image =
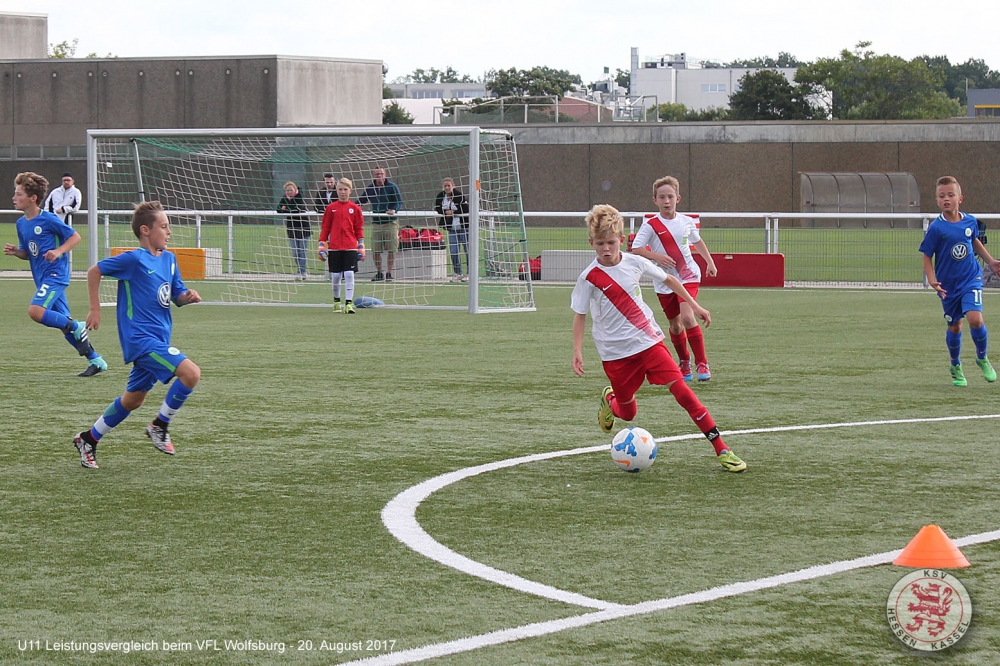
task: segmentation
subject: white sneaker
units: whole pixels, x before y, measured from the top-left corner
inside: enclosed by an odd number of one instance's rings
[[[155,448],[164,453],[171,455],[175,453],[170,436],[166,429],[151,423],[146,428],[146,434],[151,440]]]
[[[75,437],[73,441],[81,456],[81,466],[85,468],[95,469],[99,468],[96,462],[96,447],[83,439],[84,432],[80,432]]]

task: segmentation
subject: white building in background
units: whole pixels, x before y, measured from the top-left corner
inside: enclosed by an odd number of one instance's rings
[[[631,51],[630,92],[631,96],[656,96],[658,103],[679,103],[692,110],[701,110],[711,108],[729,108],[729,96],[739,89],[739,80],[749,72],[755,72],[758,68],[733,68],[707,67],[700,61],[688,59],[685,53],[666,55],[647,59],[640,63],[638,49],[633,47]],[[793,83],[797,68],[774,68]]]

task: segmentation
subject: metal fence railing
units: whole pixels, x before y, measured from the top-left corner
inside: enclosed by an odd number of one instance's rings
[[[700,212],[702,236],[712,254],[743,253],[780,253],[784,255],[786,284],[800,286],[921,286],[924,278],[918,247],[933,214],[790,213],[780,212]],[[591,250],[583,222],[587,212],[525,212],[528,257],[537,257],[547,250]],[[224,231],[233,225],[232,217],[209,211],[189,211],[172,217],[175,247],[221,246],[224,268],[236,250],[226,244]],[[107,256],[109,249],[128,240],[127,215],[99,215],[98,243],[101,257]],[[73,271],[86,271],[89,231],[84,223],[86,211],[76,214],[76,228],[84,238],[73,257]],[[0,209],[0,243],[17,244],[15,222],[20,212]],[[417,227],[438,226],[438,217],[431,211],[400,211],[401,223]],[[244,212],[243,220],[255,225],[272,225],[280,231],[284,221],[272,212]],[[27,270],[27,263],[11,256],[0,255],[0,273]],[[642,223],[644,212],[623,212],[628,232],[635,232]],[[1000,214],[975,214],[981,220],[1000,237]]]

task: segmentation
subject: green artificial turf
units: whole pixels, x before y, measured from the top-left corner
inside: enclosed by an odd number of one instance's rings
[[[598,446],[610,440],[595,424],[600,393],[606,382],[592,342],[585,343],[586,377],[574,376],[568,287],[536,287],[537,312],[473,315],[458,311],[371,309],[347,317],[323,308],[193,306],[174,311],[174,343],[202,368],[202,381],[170,426],[178,454],[170,458],[154,450],[142,431],[163,400],[163,387],[99,445],[99,470],[83,470],[71,441],[124,389],[129,370],[121,361],[112,308],[91,340],[112,366],[106,374],[80,380],[83,362],[58,334],[27,319],[30,280],[0,282],[0,400],[4,417],[0,433],[0,663],[146,664],[332,664],[388,653],[432,644],[594,612],[471,577],[411,551],[388,533],[379,514],[392,497],[422,481],[463,468],[532,454]],[[604,450],[519,465],[461,480],[429,496],[415,513],[433,538],[461,555],[538,583],[621,605],[653,600],[903,548],[924,524],[937,523],[953,538],[1000,529],[993,450],[997,420],[871,425],[725,436],[750,469],[740,476],[723,471],[704,438],[661,442],[656,465],[637,476],[621,473]],[[940,307],[930,292],[703,289],[698,298],[714,315],[706,336],[713,380],[692,385],[723,430],[1000,413],[1000,385],[983,382],[966,335],[966,389],[951,386]],[[923,664],[891,635],[885,617],[885,599],[905,568],[883,565],[718,600],[599,623],[431,660],[437,664]],[[955,664],[992,663],[1000,643],[1000,543],[963,547],[972,567],[955,572],[972,594],[975,611],[971,635],[939,657]],[[645,386],[639,393],[636,423],[662,438],[695,433],[693,424],[664,388]],[[124,653],[45,650],[46,642],[155,641],[160,650]],[[68,291],[75,316],[87,313],[84,284],[76,280]],[[225,640],[285,644],[285,650],[227,648]],[[986,323],[1000,322],[1000,297],[985,294]]]

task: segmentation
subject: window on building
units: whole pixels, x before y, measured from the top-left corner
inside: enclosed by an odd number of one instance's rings
[[[712,93],[717,92],[726,93],[727,84],[701,84],[701,93]]]
[[[975,117],[1000,117],[1000,106],[975,106]]]
[[[438,99],[443,98],[443,91],[439,90],[418,90],[413,92],[413,99],[429,99],[436,98]]]

